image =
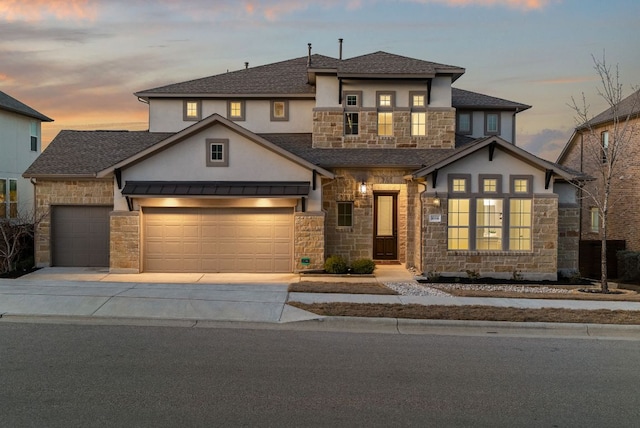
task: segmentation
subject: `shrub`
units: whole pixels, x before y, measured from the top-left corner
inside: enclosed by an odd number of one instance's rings
[[[324,267],[326,272],[334,274],[342,274],[348,272],[348,266],[346,260],[341,256],[337,255],[333,255],[328,257],[325,263]]]
[[[365,258],[355,260],[351,264],[351,269],[353,273],[358,274],[372,274],[376,266],[374,261],[370,259]]]
[[[640,252],[623,250],[617,252],[618,271],[618,278],[622,281],[638,282],[640,279]]]

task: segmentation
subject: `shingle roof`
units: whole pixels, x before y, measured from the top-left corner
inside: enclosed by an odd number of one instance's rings
[[[500,109],[517,110],[521,111],[531,108],[529,105],[494,97],[478,93],[457,88],[452,88],[452,106],[455,108],[463,108]]]
[[[195,96],[265,94],[313,94],[316,88],[310,84],[307,72],[311,70],[333,70],[340,76],[383,76],[425,77],[434,76],[438,73],[453,74],[455,79],[463,74],[465,70],[459,67],[431,62],[378,51],[370,54],[342,60],[316,54],[311,55],[310,62],[308,56],[240,70],[136,92],[139,97],[189,95]]]
[[[52,122],[53,120],[14,98],[5,93],[0,90],[0,110],[4,110],[20,114],[37,119],[43,121],[48,122]]]
[[[324,168],[343,167],[399,167],[418,168],[432,163],[445,157],[453,151],[449,149],[415,149],[411,148],[405,149],[398,148],[388,149],[351,149],[339,148],[335,149],[325,148],[312,148],[312,134],[260,134],[261,137],[282,148],[314,164]]]
[[[24,177],[47,176],[94,176],[98,172],[107,168],[135,154],[172,135],[172,133],[152,133],[145,131],[78,131],[62,130],[50,144],[30,166],[24,173]]]
[[[585,125],[578,128],[579,129],[589,126],[593,126],[612,121],[616,115],[621,120],[626,120],[626,116],[636,116],[640,114],[640,89],[627,97],[618,103],[616,112],[613,107],[611,107],[597,115],[590,120]]]
[[[220,94],[310,94],[315,93],[315,88],[308,83],[307,70],[308,57],[303,57],[294,59],[207,77],[136,92],[136,96],[189,95]],[[319,55],[312,55],[311,63],[329,67],[336,64],[339,60]]]
[[[408,76],[433,76],[438,73],[451,73],[458,77],[464,73],[464,69],[456,66],[441,64],[379,51],[377,52],[343,60],[338,65],[338,76],[351,75],[391,75],[395,76],[399,75]]]

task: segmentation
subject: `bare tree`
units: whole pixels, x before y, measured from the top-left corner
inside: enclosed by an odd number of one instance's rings
[[[607,64],[604,55],[601,60],[593,56],[594,68],[600,79],[598,94],[606,103],[609,108],[595,117],[591,117],[584,92],[579,103],[573,98],[570,106],[576,114],[577,127],[575,131],[581,134],[584,153],[585,172],[593,176],[593,181],[580,184],[581,197],[588,199],[597,211],[599,218],[599,229],[601,244],[601,254],[600,261],[601,269],[600,286],[603,293],[609,293],[607,269],[607,241],[611,210],[623,197],[630,197],[622,191],[629,178],[629,163],[632,159],[631,152],[633,139],[637,132],[635,120],[640,112],[640,92],[635,88],[632,96],[624,98],[618,64],[613,68]],[[602,131],[602,123],[607,123],[606,131]]]
[[[21,214],[11,218],[0,218],[0,273],[12,272],[16,269],[19,258],[23,255],[26,248],[30,246],[29,241],[33,242],[35,228],[46,215],[37,216],[34,214]]]

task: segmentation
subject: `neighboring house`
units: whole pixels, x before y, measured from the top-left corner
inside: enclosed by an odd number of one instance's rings
[[[625,248],[629,250],[640,251],[640,227],[637,220],[637,213],[640,208],[638,201],[640,197],[640,89],[623,100],[616,106],[615,114],[613,108],[609,108],[576,129],[558,158],[557,163],[589,175],[594,179],[586,182],[585,187],[592,192],[603,188],[602,169],[607,164],[605,158],[609,144],[618,138],[623,129],[627,134],[621,138],[628,139],[627,146],[620,153],[618,160],[618,171],[614,176],[612,181],[610,201],[612,205],[608,214],[607,240],[611,241],[609,247],[614,250],[611,254],[611,264],[615,264],[615,249]],[[584,191],[580,191],[579,199],[580,205],[581,274],[599,276],[600,258],[599,250],[601,235],[601,220],[599,211],[593,199]],[[616,117],[619,121],[618,127],[613,124]]]
[[[337,254],[349,259],[370,258],[380,262],[402,263],[422,271],[454,276],[471,270],[486,276],[555,279],[558,271],[577,269],[577,214],[575,194],[566,182],[581,177],[514,146],[515,114],[529,106],[451,87],[465,69],[381,52],[343,60],[310,53],[304,57],[137,92],[138,99],[149,104],[149,132],[62,131],[24,175],[35,180],[39,207],[51,209],[50,222],[42,222],[38,231],[36,260],[39,265],[71,266],[76,265],[110,266],[111,272],[290,272],[322,268],[326,256]],[[456,135],[456,120],[465,130]]]
[[[22,174],[37,157],[41,150],[41,123],[53,120],[5,93],[0,90],[0,219],[26,217],[33,215],[34,205],[34,192],[33,187],[29,180],[22,177]]]

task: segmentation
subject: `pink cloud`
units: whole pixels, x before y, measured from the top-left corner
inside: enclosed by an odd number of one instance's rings
[[[3,0],[0,4],[0,18],[9,21],[17,20],[34,21],[38,21],[43,19],[47,16],[53,16],[58,19],[64,20],[68,19],[89,20],[95,20],[97,13],[97,6],[95,2],[90,0]]]

